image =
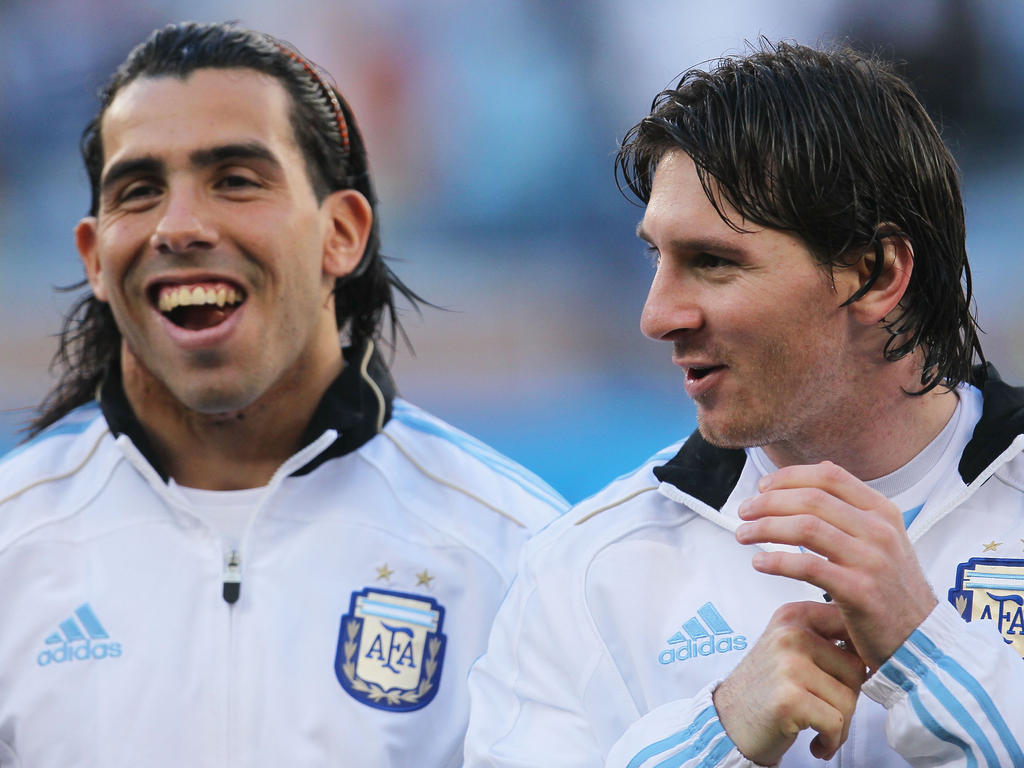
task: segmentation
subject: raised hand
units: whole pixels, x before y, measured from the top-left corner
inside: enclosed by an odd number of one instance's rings
[[[822,603],[802,602],[785,604],[777,610],[760,638],[728,677],[714,691],[713,700],[721,722],[727,734],[742,754],[756,763],[767,765],[777,763],[803,729],[810,728],[817,732],[811,744],[811,754],[820,759],[830,759],[846,739],[861,685],[865,678],[864,662],[836,643],[848,638],[837,606]]]
[[[808,552],[759,552],[752,557],[755,570],[801,580],[819,587],[832,597],[858,655],[873,671],[883,664],[902,644],[938,603],[924,576],[907,535],[900,510],[882,495],[835,464],[825,462],[816,465],[787,467],[763,478],[759,485],[760,494],[743,502],[738,513],[745,522],[736,530],[736,538],[742,544],[771,543],[801,546]]]

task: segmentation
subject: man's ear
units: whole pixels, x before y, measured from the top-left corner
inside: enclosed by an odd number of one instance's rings
[[[323,250],[323,271],[325,275],[334,278],[344,277],[354,270],[361,261],[371,232],[373,221],[373,212],[369,203],[363,194],[353,189],[337,190],[327,196],[321,205],[321,211],[325,219]]]
[[[912,245],[905,237],[893,234],[881,237],[878,248],[868,251],[850,270],[856,278],[856,290],[848,294],[852,296],[864,286],[878,267],[877,262],[881,257],[882,263],[877,278],[865,292],[849,306],[854,316],[865,325],[876,325],[885,319],[901,302],[906,292],[913,269],[914,257]]]
[[[102,269],[97,249],[97,219],[93,217],[85,217],[79,221],[74,230],[75,243],[83,263],[87,279],[95,297],[101,301],[107,302],[107,297],[102,278]]]

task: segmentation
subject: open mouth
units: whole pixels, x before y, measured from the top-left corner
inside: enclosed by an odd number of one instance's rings
[[[246,296],[241,288],[222,281],[184,284],[162,284],[155,287],[152,299],[158,310],[171,322],[181,328],[192,331],[204,330],[222,324],[245,300]]]
[[[687,369],[687,374],[690,379],[695,380],[699,380],[711,373],[722,368],[724,366],[708,366],[704,367],[698,366],[694,366]]]

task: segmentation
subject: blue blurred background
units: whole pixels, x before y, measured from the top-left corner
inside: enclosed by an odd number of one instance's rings
[[[642,338],[637,325],[652,268],[632,233],[642,211],[621,197],[613,183],[612,160],[618,140],[648,110],[652,97],[691,65],[744,47],[760,35],[809,43],[844,40],[906,62],[904,72],[914,80],[962,166],[968,213],[969,244],[986,351],[1011,381],[1024,381],[1023,305],[1016,224],[1024,213],[1024,3],[978,3],[965,0],[818,0],[725,0],[713,4],[674,0],[331,0],[0,0],[0,453],[18,442],[17,430],[51,384],[48,365],[70,296],[52,290],[82,278],[70,231],[87,206],[87,184],[77,153],[78,134],[95,109],[94,93],[130,48],[156,27],[175,20],[237,20],[288,40],[331,73],[353,106],[368,142],[380,197],[385,250],[406,282],[445,311],[405,312],[402,318],[416,355],[399,345],[394,368],[403,394],[534,469],[575,502],[693,428],[693,414],[666,346]]]

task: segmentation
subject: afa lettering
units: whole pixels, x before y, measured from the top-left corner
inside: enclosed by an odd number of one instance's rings
[[[413,632],[405,627],[394,627],[382,622],[381,624],[388,632],[390,637],[385,641],[382,633],[377,634],[363,658],[374,659],[380,662],[382,666],[390,670],[396,674],[400,674],[400,670],[396,669],[395,665],[415,669],[416,665],[413,647]],[[386,641],[387,647],[387,654],[383,653]]]
[[[986,593],[988,597],[998,604],[997,613],[998,617],[997,622],[999,632],[1005,636],[1024,635],[1024,598],[1017,594],[1005,595]],[[992,609],[991,605],[986,604],[979,618],[993,620]],[[1013,641],[1004,638],[1004,641],[1009,644]]]

